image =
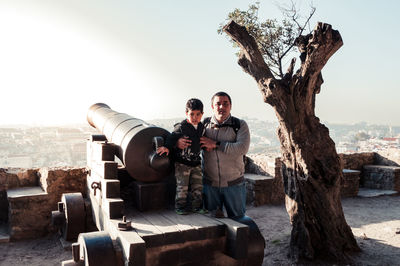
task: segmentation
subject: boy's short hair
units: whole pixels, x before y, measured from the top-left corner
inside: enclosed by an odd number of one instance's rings
[[[200,110],[202,114],[203,112],[203,104],[200,99],[192,98],[188,100],[186,104],[186,112],[188,112],[190,110]]]
[[[229,103],[232,105],[231,97],[225,92],[220,91],[220,92],[215,93],[212,97],[211,100],[211,104],[213,104],[213,102],[214,98],[218,96],[221,97],[219,96],[224,96],[228,97]]]

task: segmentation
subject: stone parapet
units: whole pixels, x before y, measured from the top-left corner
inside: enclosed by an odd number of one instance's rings
[[[342,168],[345,169],[357,170],[362,171],[363,167],[363,165],[375,164],[375,156],[376,156],[374,152],[366,152],[362,153],[344,154],[338,154],[342,162]]]

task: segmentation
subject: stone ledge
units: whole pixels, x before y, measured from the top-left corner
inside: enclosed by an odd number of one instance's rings
[[[12,189],[7,190],[7,197],[10,199],[20,198],[27,197],[33,197],[46,195],[45,196],[49,195],[42,189],[43,188],[36,186],[38,187],[24,187]]]
[[[391,190],[372,189],[363,188],[360,188],[358,193],[358,197],[374,197],[388,195],[395,195],[399,194],[399,192]]]
[[[400,167],[396,166],[377,165],[364,165],[363,168],[365,170],[374,170],[389,171],[400,172]]]
[[[267,175],[269,176],[265,175],[261,175],[255,174],[245,173],[244,175],[245,179],[246,179],[251,182],[255,182],[260,181],[273,180],[274,178],[274,177]]]

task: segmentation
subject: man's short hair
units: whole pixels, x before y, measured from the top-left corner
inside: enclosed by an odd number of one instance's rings
[[[220,91],[220,92],[215,93],[212,97],[211,102],[212,105],[213,103],[214,98],[218,96],[221,97],[219,96],[224,96],[228,97],[229,103],[232,105],[231,97],[225,92]]]
[[[203,112],[203,104],[200,99],[192,98],[188,100],[186,104],[186,112],[188,112],[190,110],[197,110],[201,111],[202,114]]]

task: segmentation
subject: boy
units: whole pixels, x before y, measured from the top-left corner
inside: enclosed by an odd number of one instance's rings
[[[200,139],[204,133],[204,125],[200,122],[203,115],[203,103],[198,99],[192,98],[187,101],[186,106],[186,119],[175,125],[174,130],[167,138],[165,146],[158,148],[157,153],[161,155],[166,152],[167,156],[171,150],[171,156],[175,163],[175,174],[177,186],[176,191],[175,205],[176,213],[181,215],[188,214],[188,203],[187,205],[188,189],[190,185],[191,207],[193,212],[202,213],[202,214],[207,212],[202,208],[202,188],[203,190],[202,182],[201,161],[200,154],[201,150],[200,143]],[[177,141],[182,137],[190,141],[190,145],[184,149],[180,149],[176,147]]]

